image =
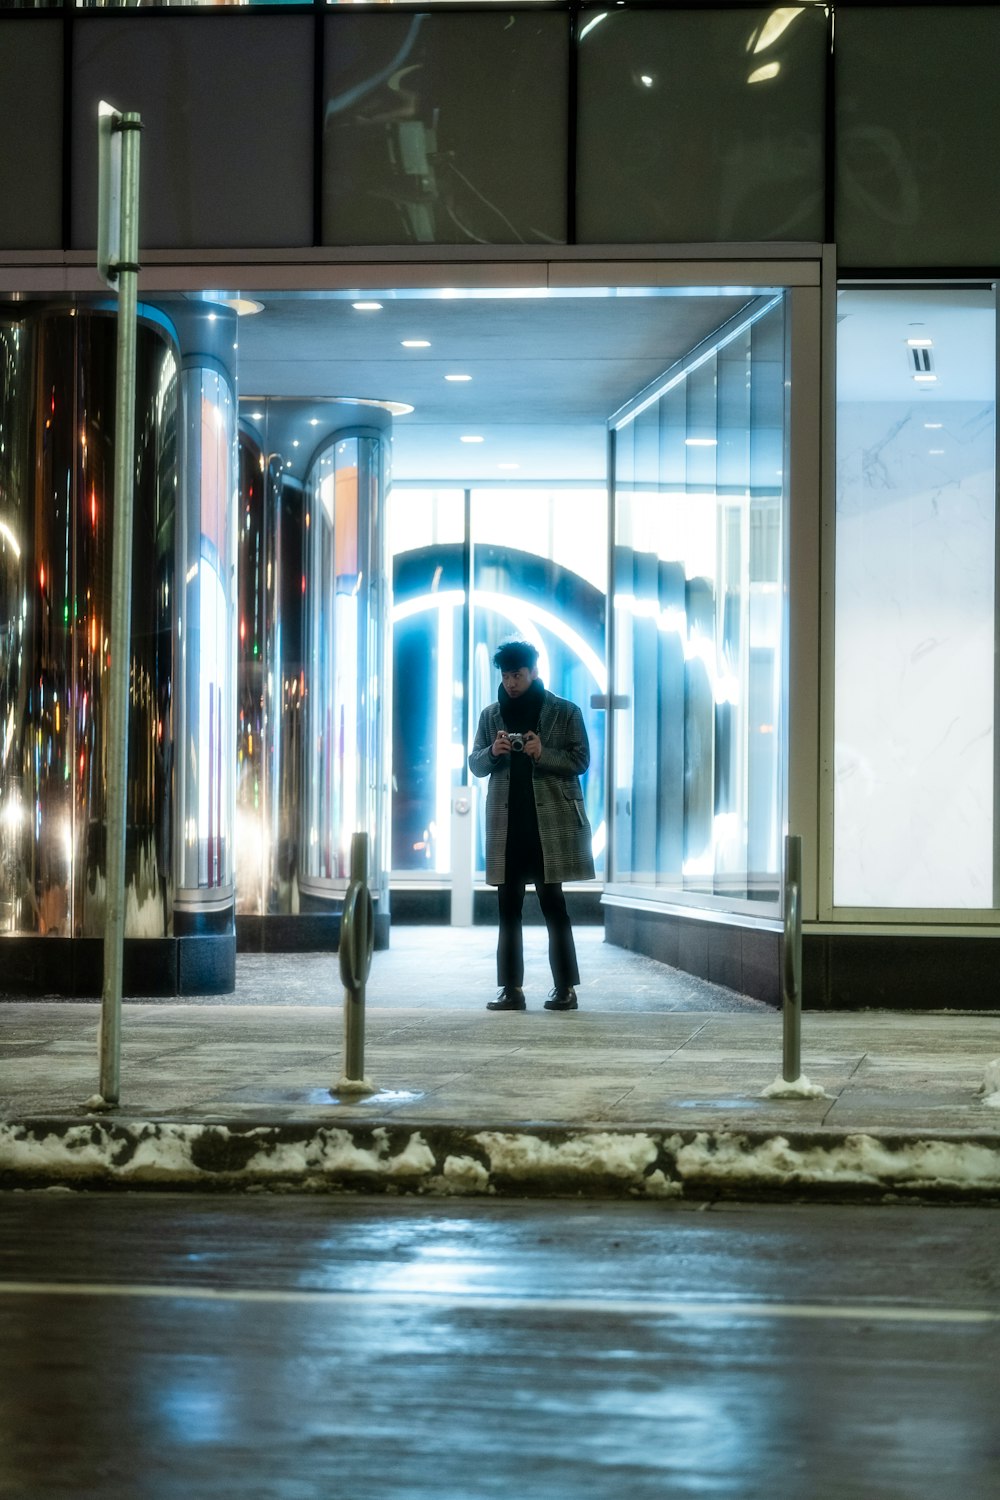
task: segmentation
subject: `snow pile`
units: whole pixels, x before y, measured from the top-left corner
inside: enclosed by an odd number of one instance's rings
[[[361,1175],[395,1180],[421,1177],[435,1168],[435,1157],[418,1130],[412,1133],[401,1151],[393,1154],[387,1130],[379,1127],[371,1131],[372,1146],[360,1145],[348,1129],[318,1129],[312,1136],[296,1142],[267,1143],[246,1162],[243,1171],[258,1180],[286,1178],[306,1178]]]
[[[489,1173],[484,1165],[475,1158],[467,1155],[447,1155],[443,1167],[441,1186],[447,1191],[459,1193],[488,1193],[491,1189]]]
[[[730,1186],[753,1182],[759,1185],[830,1184],[889,1189],[904,1187],[908,1189],[972,1188],[1000,1192],[1000,1147],[965,1141],[895,1141],[890,1145],[864,1133],[802,1146],[792,1145],[783,1135],[755,1140],[739,1134],[698,1134],[690,1141],[675,1135],[664,1143],[673,1151],[677,1172],[684,1181]]]
[[[73,1182],[248,1184],[293,1180],[362,1176],[393,1181],[421,1179],[435,1168],[435,1157],[418,1131],[409,1135],[402,1149],[393,1150],[386,1129],[373,1129],[363,1145],[345,1129],[318,1129],[299,1141],[286,1141],[265,1126],[239,1133],[223,1125],[135,1122],[114,1124],[103,1120],[37,1133],[25,1125],[0,1125],[0,1175]]]
[[[77,1125],[39,1135],[24,1125],[0,1125],[0,1172],[81,1182],[112,1178],[124,1181],[193,1180],[202,1175],[192,1159],[192,1146],[208,1127],[173,1125],[165,1127],[145,1123],[134,1127],[127,1137],[102,1122]],[[217,1132],[225,1127],[211,1127]]]
[[[786,1099],[805,1098],[830,1098],[821,1085],[813,1084],[806,1075],[802,1074],[792,1082],[780,1077],[762,1091],[761,1098]]]
[[[609,1178],[641,1185],[647,1170],[657,1162],[658,1145],[648,1133],[628,1134],[597,1132],[572,1136],[560,1141],[552,1141],[533,1134],[485,1131],[477,1134],[472,1139],[486,1151],[491,1172],[528,1181],[553,1177],[587,1179]]]
[[[987,1064],[984,1082],[980,1090],[984,1096],[981,1102],[986,1106],[992,1108],[1000,1108],[1000,1059],[996,1059]]]

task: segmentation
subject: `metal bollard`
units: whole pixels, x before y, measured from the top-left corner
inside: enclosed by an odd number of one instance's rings
[[[375,1087],[364,1075],[365,1022],[365,984],[370,971],[374,944],[374,916],[372,899],[368,886],[368,834],[354,833],[351,847],[351,877],[343,907],[339,947],[340,974],[344,987],[345,1052],[344,1073],[332,1093],[374,1093]]]
[[[801,1031],[802,917],[801,894],[802,870],[802,843],[800,835],[788,835],[785,840],[784,924],[782,957],[783,1003],[782,1009],[783,1029],[783,1061],[782,1076],[785,1082],[792,1083],[801,1078]]]

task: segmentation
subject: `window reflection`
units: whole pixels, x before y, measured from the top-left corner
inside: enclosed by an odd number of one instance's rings
[[[565,240],[566,129],[569,23],[566,15],[507,10],[502,13],[351,15],[345,11],[326,17],[323,238],[324,244],[487,243],[559,243]]]
[[[658,397],[638,409],[615,431],[614,664],[614,836],[611,880],[751,900],[776,899],[781,811],[781,560],[784,424],[784,325],[782,301],[772,299],[726,330],[722,338],[672,374]]]

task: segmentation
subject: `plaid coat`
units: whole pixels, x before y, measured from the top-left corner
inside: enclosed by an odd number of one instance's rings
[[[537,728],[543,749],[540,759],[532,763],[532,784],[544,865],[544,879],[547,884],[594,878],[591,828],[587,819],[579,777],[589,767],[589,744],[580,708],[546,690]],[[490,776],[486,808],[486,881],[492,885],[504,884],[510,771],[509,757],[494,757],[490,749],[503,722],[498,701],[482,710],[469,762],[470,771],[478,777]]]

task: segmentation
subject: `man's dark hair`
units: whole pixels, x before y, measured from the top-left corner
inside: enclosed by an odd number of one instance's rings
[[[517,671],[525,667],[532,669],[536,666],[539,652],[530,642],[517,639],[501,642],[494,655],[493,663],[502,673],[508,671]]]

